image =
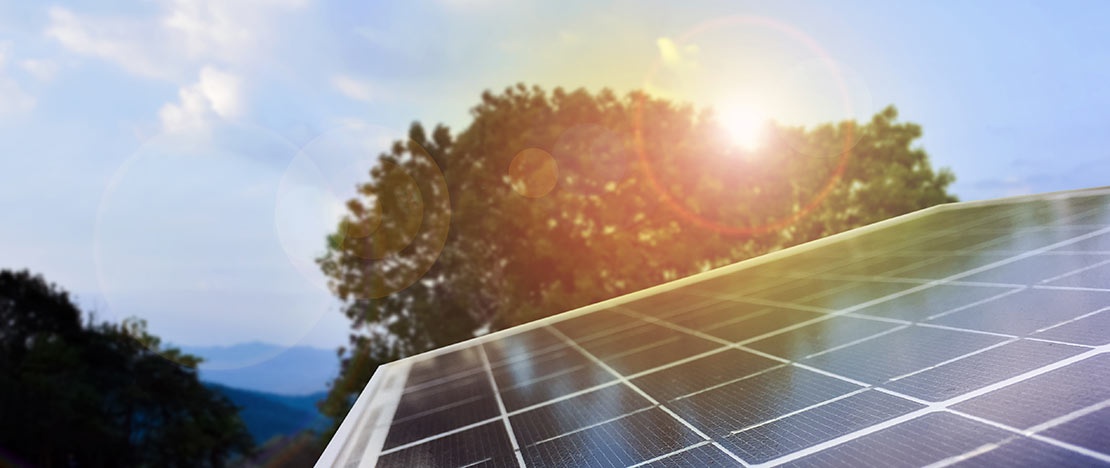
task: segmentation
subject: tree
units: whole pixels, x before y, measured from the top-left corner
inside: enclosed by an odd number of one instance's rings
[[[0,446],[6,452],[42,467],[59,466],[223,466],[234,455],[249,452],[253,443],[238,415],[238,409],[222,396],[208,389],[197,379],[196,366],[200,359],[160,345],[160,340],[147,332],[144,321],[130,320],[120,324],[82,320],[80,311],[69,299],[67,293],[28,272],[4,271],[0,271],[0,421]]]
[[[922,132],[918,125],[897,122],[897,112],[890,106],[865,124],[847,121],[807,129],[770,125],[766,146],[753,151],[729,145],[713,113],[634,92],[620,99],[611,92],[544,90],[517,85],[497,95],[486,91],[472,111],[473,122],[454,138],[446,127],[436,126],[429,137],[419,122],[370,170],[370,180],[361,186],[319,263],[352,320],[351,350],[341,350],[344,366],[321,409],[339,422],[378,364],[475,336],[482,331],[500,329],[954,199],[946,190],[955,177],[946,169],[934,172],[924,151],[912,145]],[[556,188],[541,196],[533,191],[554,176]]]

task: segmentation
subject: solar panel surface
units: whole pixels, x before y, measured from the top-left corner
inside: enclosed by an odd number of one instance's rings
[[[896,466],[997,465],[1110,466],[1110,218],[1110,189],[1079,191],[936,207],[395,362],[379,368],[320,460],[319,466],[678,466],[699,465]]]

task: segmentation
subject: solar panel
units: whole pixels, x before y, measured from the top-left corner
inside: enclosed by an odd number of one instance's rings
[[[379,367],[320,459],[318,466],[625,466],[768,465],[812,466],[997,465],[1110,466],[1110,283],[1110,188],[938,206],[384,365]]]

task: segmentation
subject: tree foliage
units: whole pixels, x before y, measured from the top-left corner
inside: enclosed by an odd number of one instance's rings
[[[955,177],[946,169],[934,171],[925,152],[913,144],[922,135],[920,126],[898,122],[896,109],[888,107],[864,124],[847,120],[807,129],[770,125],[764,147],[749,151],[730,145],[712,113],[636,92],[621,98],[608,91],[546,91],[517,85],[497,95],[486,91],[472,111],[473,122],[456,137],[439,125],[428,135],[420,123],[412,124],[408,140],[396,143],[373,169],[319,261],[352,321],[351,349],[322,409],[339,421],[378,364],[472,337],[476,332],[507,327],[954,199],[946,190]],[[556,188],[543,196],[521,196],[545,177],[543,164],[533,164],[521,174],[508,174],[514,157],[529,147],[549,152],[557,168]],[[375,248],[395,249],[389,258],[365,254]],[[445,244],[436,241],[443,224],[450,222]],[[442,187],[431,181],[441,176],[430,163],[442,170]],[[413,183],[400,183],[400,173],[409,174]],[[417,281],[414,270],[427,270]]]
[[[0,448],[34,466],[72,466],[105,467],[130,466],[224,466],[231,455],[248,452],[254,444],[238,416],[238,409],[222,396],[208,389],[197,379],[196,366],[200,359],[162,346],[158,338],[147,333],[144,321],[127,321],[121,324],[97,323],[91,317],[83,324],[81,314],[65,292],[28,272],[0,271],[0,422]]]

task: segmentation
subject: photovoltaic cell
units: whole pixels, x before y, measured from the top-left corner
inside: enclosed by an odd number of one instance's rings
[[[643,466],[654,468],[671,468],[697,466],[724,466],[735,464],[735,460],[711,444],[707,443],[703,443],[673,454],[661,459],[653,461]]]
[[[737,349],[725,349],[719,352],[647,374],[632,380],[632,383],[659,401],[667,401],[722,384],[782,365],[780,362]]]
[[[1060,324],[1043,330],[1033,335],[1034,338],[1039,338],[1073,343],[1092,346],[1098,346],[1110,344],[1110,309],[1104,309],[1087,316],[1078,318],[1073,321]]]
[[[974,269],[981,268],[1012,257],[1013,255],[989,253],[961,254],[943,253],[931,262],[921,264],[911,265],[904,269],[899,270],[889,275],[894,278],[901,278],[925,280],[939,280],[970,271]]]
[[[762,373],[702,392],[692,394],[671,402],[667,405],[691,424],[713,437],[724,437],[735,431],[794,412],[859,389],[857,385],[793,366],[788,366]]]
[[[500,413],[493,397],[470,397],[461,400],[460,404],[450,405],[430,413],[425,413],[402,419],[395,419],[390,428],[385,444],[385,448],[390,448],[426,438],[448,431],[495,417]]]
[[[1110,233],[1105,233],[1099,235],[1080,240],[1076,242],[1072,242],[1064,246],[1058,247],[1054,250],[1069,251],[1094,252],[1110,252]]]
[[[1102,255],[1060,255],[1042,254],[1023,259],[961,278],[961,281],[969,281],[993,283],[1005,283],[1021,285],[1035,285],[1045,280],[1092,267],[1108,260],[1110,256]]]
[[[635,348],[632,352],[609,357],[605,363],[623,375],[629,376],[668,364],[673,361],[696,355],[721,347],[718,343],[697,337],[674,332],[674,336],[663,338],[642,347]]]
[[[633,411],[651,407],[650,402],[624,385],[616,384],[515,415],[510,418],[520,444],[526,446],[583,428],[587,426],[621,416]]]
[[[510,387],[501,389],[500,394],[505,406],[510,412],[545,402],[614,381],[615,377],[594,363],[588,363],[581,366],[569,369],[565,372],[551,374]]]
[[[883,385],[882,387],[907,395],[929,401],[940,402],[964,394],[1079,354],[1088,350],[1081,347],[1035,341],[1017,340],[982,352],[949,362]]]
[[[835,438],[920,409],[923,405],[874,390],[866,390],[847,397],[739,432],[721,439],[721,443],[748,462],[761,463],[784,456]]]
[[[897,282],[863,282],[855,281],[838,290],[816,294],[798,301],[802,304],[822,308],[833,311],[850,308],[907,290],[920,285]]]
[[[786,464],[792,467],[849,467],[872,466],[896,467],[909,466],[924,466],[968,453],[985,445],[1007,440],[1012,434],[1001,429],[946,413],[931,413],[909,421],[871,433],[845,443]]]
[[[529,357],[557,348],[565,347],[565,343],[555,335],[544,330],[531,330],[508,336],[500,340],[486,342],[482,345],[487,354],[490,361],[494,365]]]
[[[571,466],[626,466],[667,454],[704,440],[658,408],[652,408],[529,447],[523,451],[525,460],[529,465],[558,467]]]
[[[704,329],[704,333],[732,342],[740,342],[760,337],[787,327],[798,325],[823,316],[824,314],[816,312],[801,310],[779,309],[769,313],[743,320],[724,323],[719,326]]]
[[[722,466],[742,464],[816,466],[1101,466],[1110,460],[1110,276],[1110,188],[942,206],[612,300],[380,367],[323,455],[319,466]]]
[[[1072,468],[1078,468],[1100,466],[1106,467],[1110,464],[1092,457],[1034,439],[1021,437],[1014,438],[996,447],[991,447],[983,452],[954,465],[960,467],[968,467],[1029,466]]]
[[[1110,411],[1110,407],[1104,407],[1056,426],[1046,429],[1042,434],[1061,441],[1103,453],[1110,453]]]
[[[924,321],[935,315],[946,313],[985,300],[1016,291],[1016,289],[1008,287],[976,286],[968,286],[945,284],[941,284],[922,289],[899,297],[863,308],[855,313],[869,316],[891,318],[913,321]]]
[[[477,347],[471,347],[460,350],[431,357],[429,359],[416,362],[409,372],[406,386],[410,388],[418,387],[431,382],[448,378],[456,374],[470,372],[478,372],[482,368],[481,359]]]
[[[1003,297],[997,300],[977,305],[930,321],[937,324],[961,328],[1015,335],[1027,335],[1052,326],[1110,306],[1110,291],[1085,291],[1038,289],[1028,289]]]
[[[1105,263],[1068,274],[1046,281],[1046,285],[1051,286],[1086,288],[1104,288],[1110,284],[1110,263]],[[1106,261],[1110,262],[1110,257],[1106,257]]]
[[[458,395],[467,395],[466,401],[470,401],[484,397],[492,399],[493,395],[487,379],[484,375],[477,373],[472,373],[431,386],[427,386],[407,391],[400,399],[394,417],[394,421],[411,418],[444,408],[455,406],[462,402]]]
[[[503,425],[499,423],[489,423],[464,431],[452,434],[418,445],[390,453],[379,458],[379,464],[386,466],[404,466],[408,467],[425,466],[465,466],[477,463],[489,463],[485,466],[517,466],[513,451]]]
[[[803,359],[810,355],[827,351],[835,347],[848,344],[879,333],[889,331],[897,327],[897,324],[886,322],[847,317],[834,317],[775,335],[747,344],[750,348],[784,358],[798,360]]]
[[[1110,372],[1110,355],[1100,354],[955,405],[955,409],[1021,429],[1026,429],[1110,399],[1110,386],[1105,385]]]
[[[525,384],[547,376],[585,367],[593,363],[574,348],[562,346],[521,359],[498,363],[492,367],[491,372],[500,389],[504,389]]]
[[[802,363],[827,371],[871,384],[881,384],[891,379],[944,362],[1004,341],[1004,337],[944,329],[917,327],[911,327],[887,334],[847,347],[804,359]]]
[[[713,328],[766,314],[777,309],[761,305],[728,300],[718,300],[711,305],[691,310],[681,314],[664,317],[665,321],[684,327],[697,330],[705,330]]]

